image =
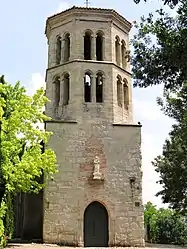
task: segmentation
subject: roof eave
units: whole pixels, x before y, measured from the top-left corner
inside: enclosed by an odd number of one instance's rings
[[[118,20],[122,23],[126,25],[125,26],[128,30],[127,29],[128,33],[131,29],[132,28],[132,24],[126,19],[116,11],[112,9],[95,8],[91,8],[79,7],[74,6],[72,7],[54,15],[47,18],[46,22],[45,33],[47,37],[49,35],[47,35],[49,28],[50,30],[50,21],[54,20],[55,19],[60,16],[64,15],[65,14],[73,14],[73,12],[77,10],[77,11],[81,11],[85,12],[85,10],[92,11],[104,11],[110,13],[114,18]]]

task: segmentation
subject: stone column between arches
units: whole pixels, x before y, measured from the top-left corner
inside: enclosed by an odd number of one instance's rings
[[[103,61],[106,61],[105,46],[105,37],[103,34],[102,39],[102,57]]]
[[[61,48],[62,46],[61,53],[61,63],[65,62],[64,61],[64,55],[65,43],[65,39],[63,36],[62,43]]]
[[[96,37],[97,36],[93,35],[90,37],[92,38],[91,41],[91,58],[92,60],[96,60]]]
[[[91,82],[91,97],[92,103],[95,103],[96,101],[96,94],[95,96],[96,90],[96,78],[95,74],[91,75],[90,74]]]
[[[64,88],[64,78],[62,75],[60,78],[60,100],[58,110],[58,116],[60,116],[62,114],[63,110],[63,102]]]

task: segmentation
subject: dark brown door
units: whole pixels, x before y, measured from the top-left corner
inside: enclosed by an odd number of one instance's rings
[[[103,205],[98,202],[92,202],[86,209],[84,215],[84,246],[87,247],[107,247],[108,245],[108,237],[109,239],[108,232],[108,214],[106,209]]]

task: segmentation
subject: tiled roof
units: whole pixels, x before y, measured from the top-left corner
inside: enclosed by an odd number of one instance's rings
[[[130,26],[132,24],[128,21],[121,15],[113,9],[98,8],[88,7],[80,7],[74,6],[66,10],[59,13],[55,14],[52,16],[48,17],[47,21],[54,17],[59,16],[62,14],[70,12],[72,10],[81,10],[86,11],[84,10],[91,11],[98,11],[103,12],[103,11],[111,13],[113,13],[123,19],[124,21],[129,23]]]

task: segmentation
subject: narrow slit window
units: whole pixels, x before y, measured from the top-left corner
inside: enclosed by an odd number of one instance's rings
[[[56,63],[57,65],[60,64],[61,60],[61,55],[62,43],[60,35],[58,38],[57,36],[56,47]]]
[[[96,41],[96,57],[97,61],[102,61],[103,59],[103,38],[102,34],[97,34]]]
[[[84,38],[84,59],[87,60],[91,60],[91,34],[92,33],[86,32]]]
[[[84,81],[84,101],[87,102],[91,102],[91,76],[89,74],[85,74]]]
[[[70,83],[69,76],[67,73],[64,77],[64,84],[63,99],[63,103],[64,101],[63,105],[65,106],[69,104],[69,100],[70,92],[69,94],[70,90]]]
[[[102,74],[97,74],[96,81],[96,102],[98,103],[102,103],[103,101],[103,78]]]

